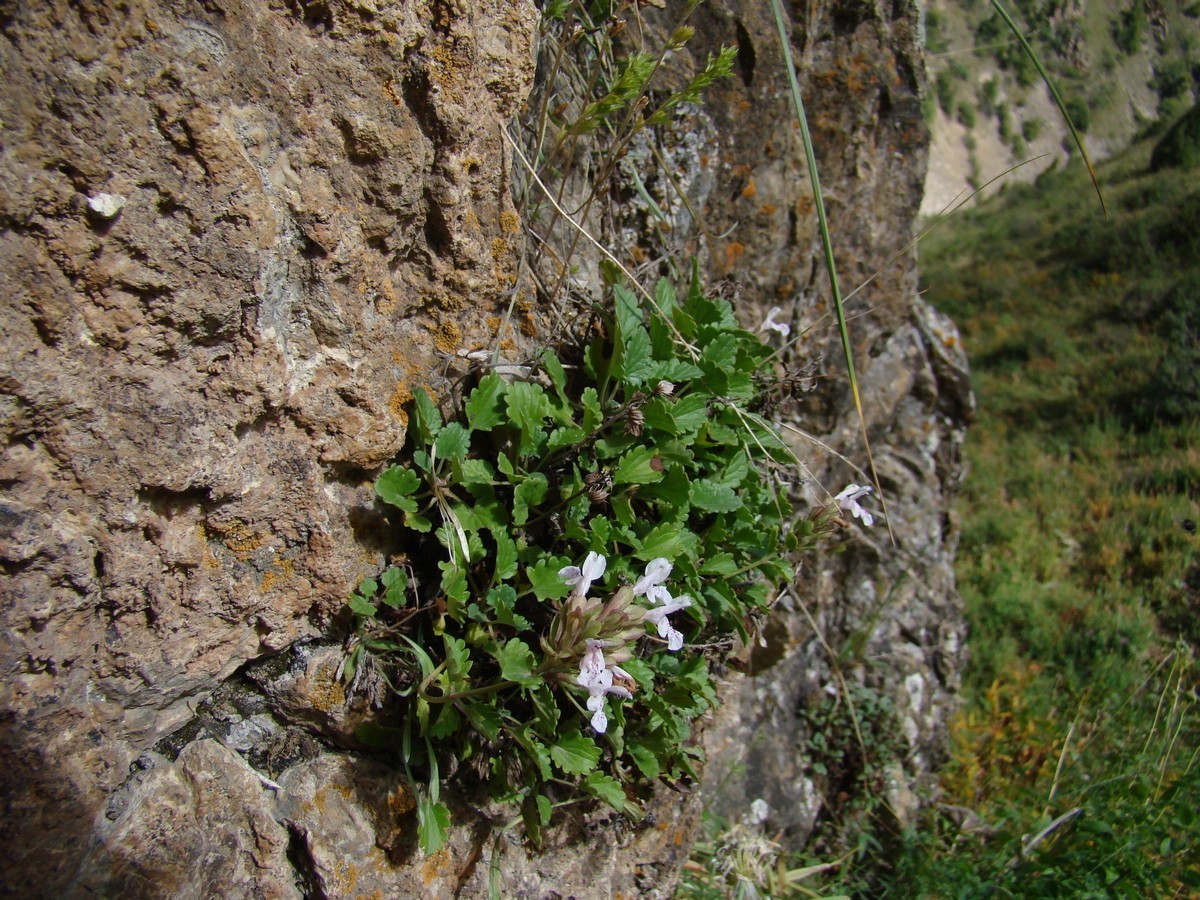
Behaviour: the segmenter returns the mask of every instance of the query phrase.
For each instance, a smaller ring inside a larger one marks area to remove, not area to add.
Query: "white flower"
[[[573,594],[579,597],[585,596],[593,581],[602,577],[606,569],[606,557],[591,550],[587,556],[582,567],[568,566],[560,569],[558,574],[566,584],[573,586]]]
[[[860,519],[865,526],[873,526],[874,519],[873,515],[859,504],[858,500],[873,491],[871,486],[861,486],[852,482],[833,499],[841,509]]]
[[[689,596],[683,596],[672,599],[668,593],[663,605],[647,611],[643,621],[657,626],[659,636],[667,640],[668,644],[668,650],[675,652],[683,647],[683,635],[671,625],[667,618],[669,614],[688,607],[693,603]],[[660,589],[665,593],[665,589]]]
[[[772,330],[777,332],[785,339],[789,337],[791,328],[788,323],[775,321],[775,316],[783,312],[781,307],[776,306],[771,308],[766,317],[759,327],[759,331],[768,330]]]
[[[606,732],[608,721],[604,710],[605,696],[611,694],[627,699],[632,697],[631,692],[620,684],[614,684],[615,677],[632,684],[633,678],[617,665],[607,666],[603,654],[604,641],[588,639],[586,652],[580,664],[580,673],[575,682],[590,691],[586,706],[592,713],[591,726],[599,734]]]
[[[633,596],[646,596],[650,603],[669,602],[670,594],[662,585],[672,570],[672,565],[666,558],[656,558],[648,563],[644,575],[633,585]]]
[[[769,805],[763,798],[758,798],[751,802],[748,820],[750,825],[756,826],[760,826],[766,822],[769,816]]]

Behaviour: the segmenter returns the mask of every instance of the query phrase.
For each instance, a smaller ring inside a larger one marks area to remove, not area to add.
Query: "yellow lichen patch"
[[[323,712],[329,712],[344,707],[346,700],[346,695],[344,687],[338,676],[337,667],[331,664],[323,664],[313,673],[309,693],[314,708]]]
[[[389,78],[384,81],[383,88],[384,92],[395,106],[399,108],[404,108],[405,104],[397,90],[392,79]]]
[[[202,522],[197,525],[198,535],[201,542],[201,565],[210,571],[214,571],[220,568],[220,563],[212,551],[210,544],[210,537],[204,523]]]
[[[238,519],[226,524],[209,523],[211,527],[219,533],[221,541],[240,561],[246,562],[269,541],[269,534],[255,530],[246,523]]]
[[[408,416],[406,408],[409,402],[414,398],[414,394],[406,382],[398,381],[395,389],[388,402],[389,411],[400,421],[402,425],[407,426]]]
[[[459,294],[451,292],[447,292],[432,296],[422,297],[422,305],[429,309],[435,309],[443,311],[458,312],[466,308],[468,304],[466,298]]]
[[[454,874],[453,859],[448,847],[444,847],[424,860],[420,868],[420,875],[424,884],[428,886],[438,879]]]
[[[516,234],[520,229],[520,219],[517,213],[511,209],[506,209],[501,212],[499,219],[502,234]]]
[[[434,335],[434,344],[439,351],[449,354],[456,353],[462,342],[462,335],[460,327],[454,321],[446,321],[439,324]]]
[[[416,799],[406,785],[398,784],[385,798],[386,806],[391,813],[398,818],[412,812],[416,807]]]
[[[480,222],[473,208],[468,208],[463,216],[463,227],[473,230],[478,230],[480,227]]]
[[[339,859],[333,862],[332,878],[337,896],[349,896],[353,890],[358,878],[358,868],[352,863]]]
[[[497,236],[493,241],[491,247],[491,255],[494,262],[494,275],[497,282],[504,289],[510,288],[516,282],[515,260],[509,239]]]
[[[295,576],[293,560],[286,558],[280,558],[263,574],[260,590],[264,593],[268,593]]]

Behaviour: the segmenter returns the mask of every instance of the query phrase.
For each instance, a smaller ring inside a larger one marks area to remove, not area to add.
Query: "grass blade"
[[[814,195],[814,200],[838,326],[840,338],[848,372],[849,381],[864,440],[873,482],[882,507],[889,534],[894,542],[886,501],[880,487],[867,433],[860,392],[858,386],[842,298],[836,271],[836,266],[811,135],[808,126],[801,91],[796,77],[794,64],[780,0],[771,0],[785,66],[805,152],[806,162]]]
[[[1030,59],[1049,90],[1054,101],[1068,127],[1085,164],[1104,213],[1107,218],[1107,210],[1093,165],[1077,130],[1054,83],[1046,71],[1037,55],[1011,16],[999,0],[992,0],[992,5],[1015,36]]]

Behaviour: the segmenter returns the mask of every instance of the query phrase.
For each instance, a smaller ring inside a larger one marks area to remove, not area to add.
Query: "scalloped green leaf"
[[[470,432],[463,426],[455,421],[444,426],[435,438],[434,445],[437,458],[443,460],[459,461],[464,458],[469,449],[470,443]]]
[[[692,482],[690,499],[693,506],[711,512],[730,512],[743,507],[743,501],[730,486],[708,479],[701,479]]]
[[[408,513],[415,513],[418,507],[417,503],[409,496],[421,487],[421,479],[413,470],[397,465],[392,465],[378,477],[375,486],[376,495],[385,502]]]
[[[508,385],[498,374],[490,373],[482,378],[467,400],[464,407],[468,427],[472,430],[487,431],[504,421],[504,407],[502,401]]]
[[[600,758],[600,748],[589,738],[581,734],[578,729],[573,729],[559,736],[556,742],[550,749],[552,761],[564,773],[570,775],[586,775],[595,770]]]
[[[624,454],[613,471],[613,484],[649,484],[661,480],[663,476],[663,468],[662,463],[653,447],[642,446],[633,448]]]

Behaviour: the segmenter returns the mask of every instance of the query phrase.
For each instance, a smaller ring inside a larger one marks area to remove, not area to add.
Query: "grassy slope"
[[[1149,146],[1139,146],[1104,167],[1101,174],[1113,218],[1103,221],[1082,170],[1056,174],[958,217],[923,245],[923,277],[930,300],[961,323],[981,412],[968,440],[970,475],[963,503],[959,576],[972,627],[967,710],[956,725],[956,755],[944,774],[947,802],[973,809],[996,835],[963,840],[944,820],[934,821],[891,879],[896,894],[969,895],[995,888],[1021,896],[1170,891],[1185,883],[1200,889],[1196,802],[1200,797],[1200,729],[1194,649],[1200,637],[1200,576],[1194,520],[1200,519],[1200,398],[1195,397],[1200,302],[1200,178],[1178,172],[1148,174]],[[1083,810],[1040,842],[1028,861],[1016,860],[1020,840],[1074,809]]]

